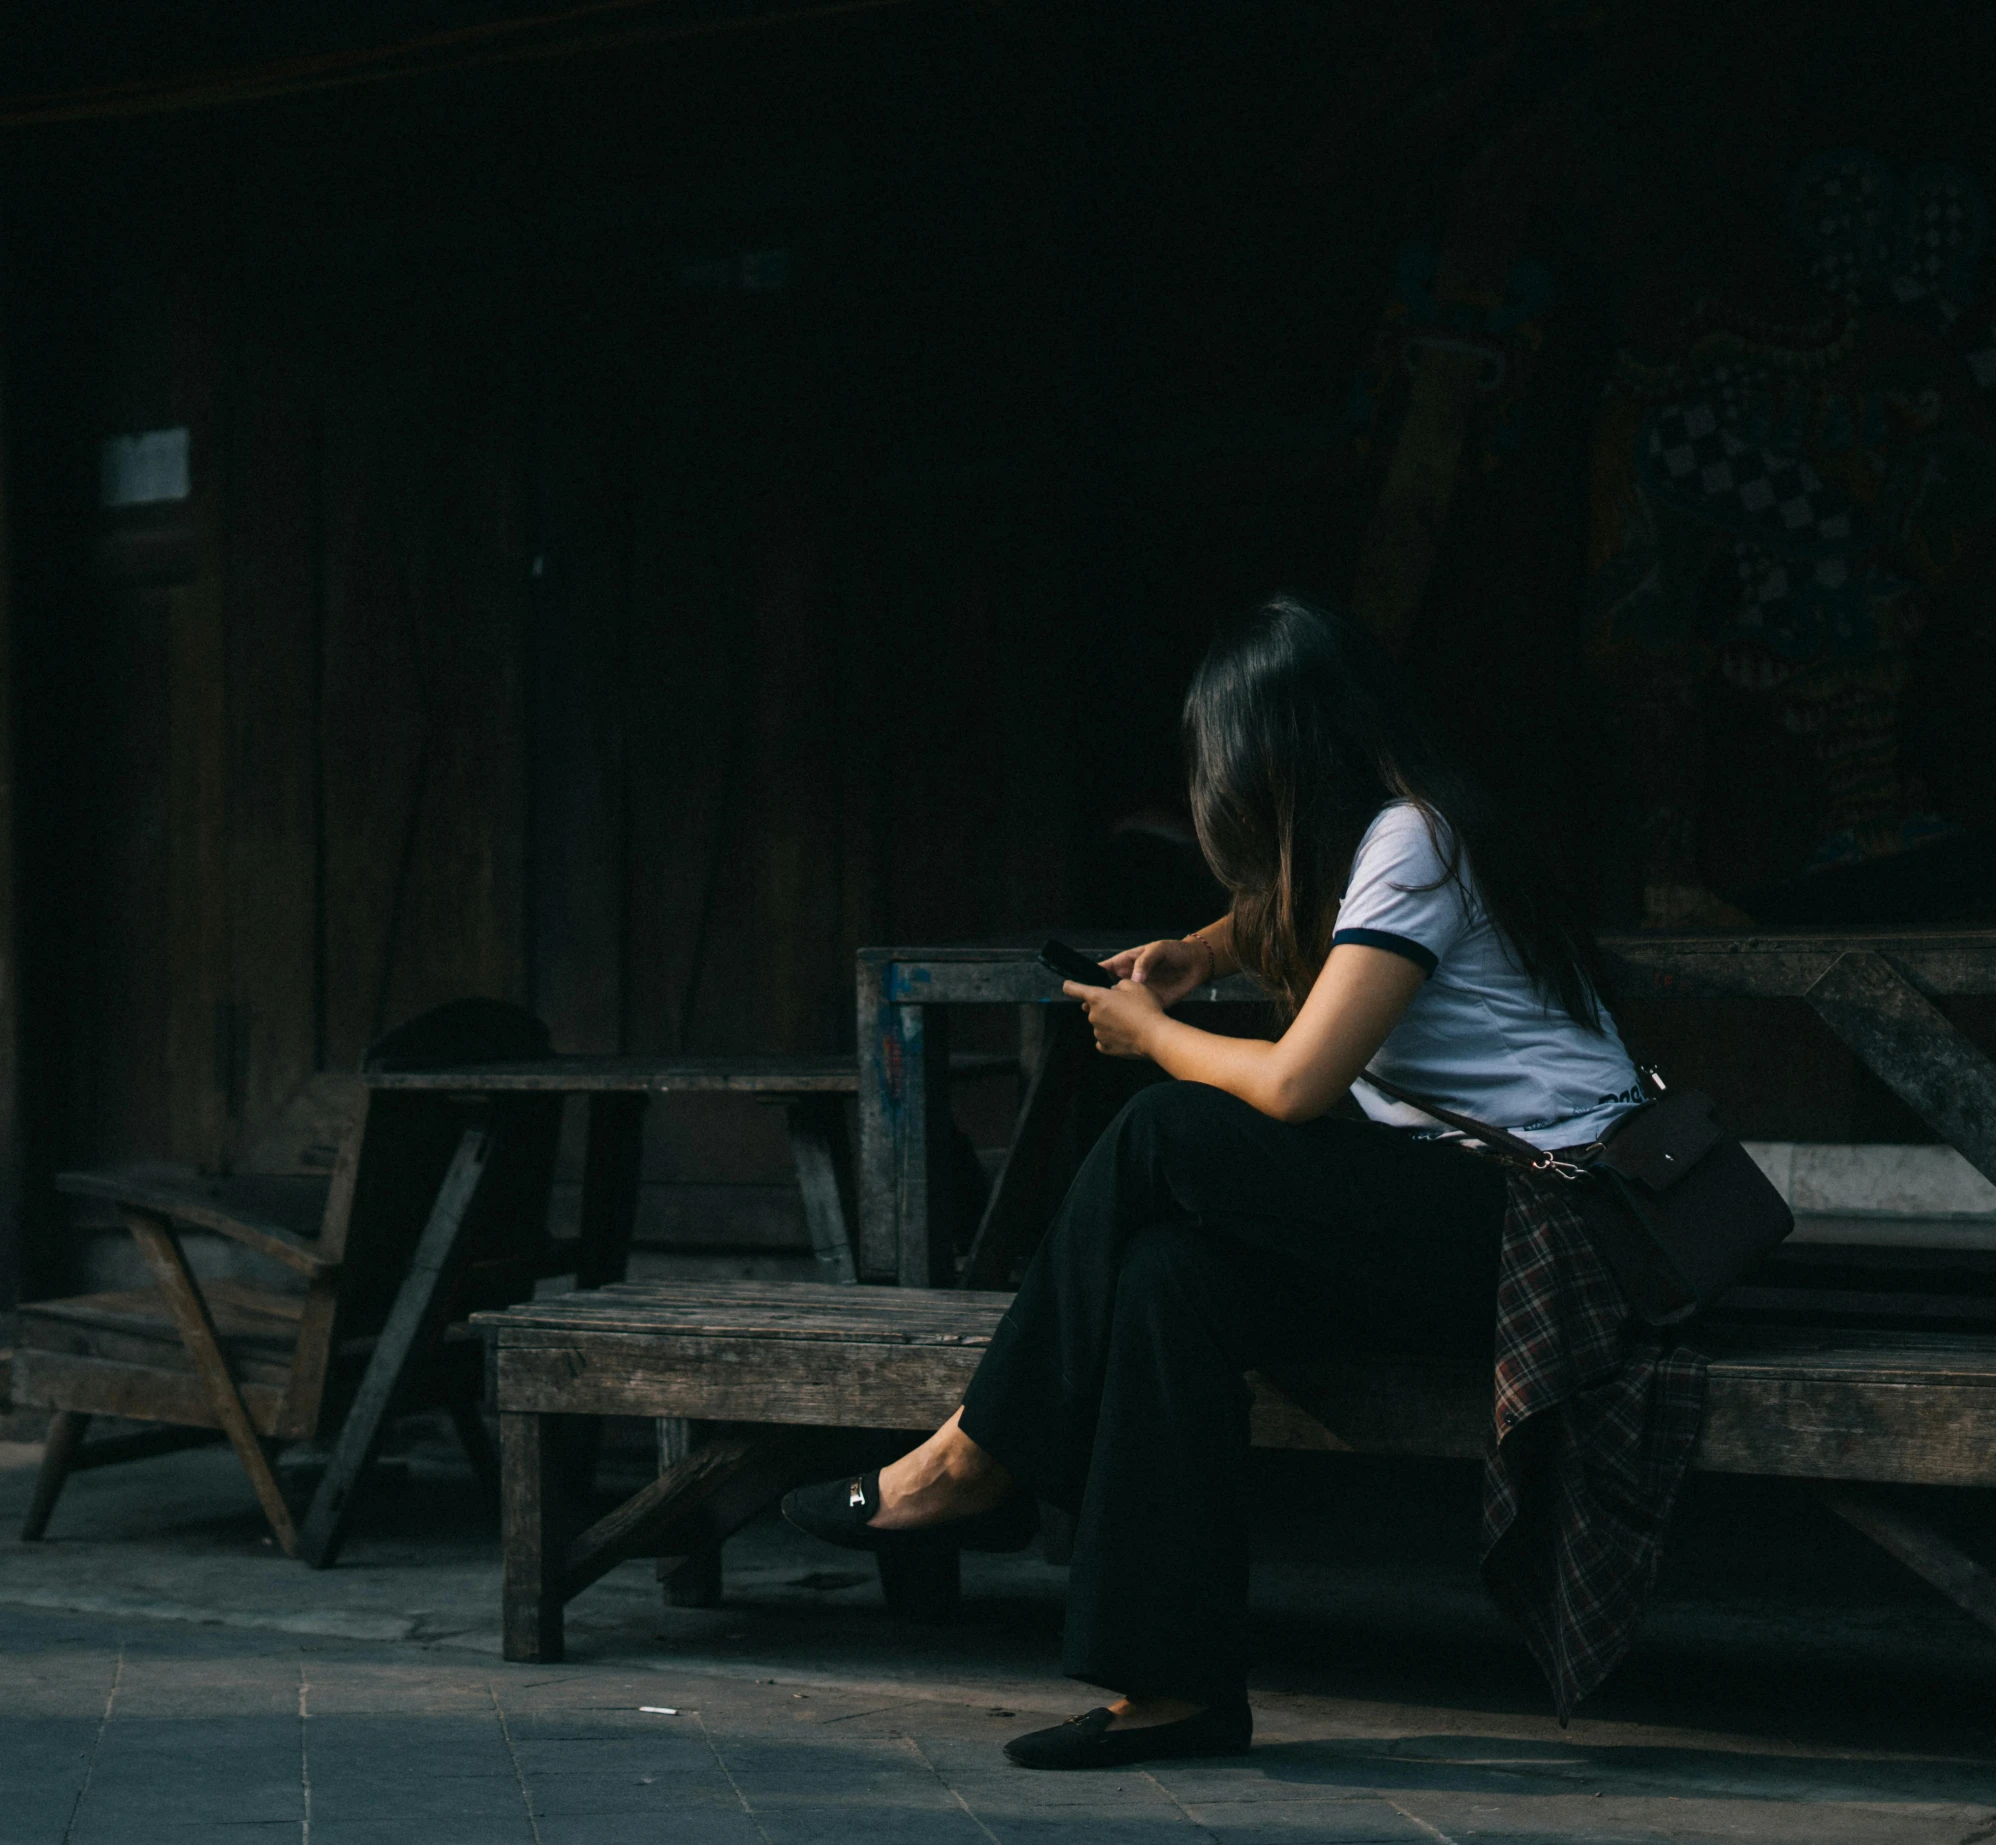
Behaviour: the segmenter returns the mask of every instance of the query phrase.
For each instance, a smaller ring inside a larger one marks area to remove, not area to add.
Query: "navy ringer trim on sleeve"
[[[1426,976],[1432,976],[1438,965],[1438,957],[1424,946],[1406,937],[1386,931],[1363,928],[1352,928],[1334,931],[1332,945],[1354,944],[1380,949],[1400,955],[1416,964]]]

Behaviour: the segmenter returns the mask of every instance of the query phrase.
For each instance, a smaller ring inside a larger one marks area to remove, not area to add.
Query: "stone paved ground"
[[[939,1630],[889,1621],[863,1568],[767,1522],[730,1545],[730,1601],[718,1611],[662,1610],[642,1565],[628,1566],[576,1605],[569,1664],[508,1667],[495,1653],[496,1573],[489,1527],[446,1449],[418,1449],[337,1570],[315,1575],[272,1554],[226,1454],[194,1454],[78,1478],[44,1547],[0,1541],[0,1840],[6,1845],[143,1845],[295,1838],[307,1845],[830,1841],[1114,1845],[1119,1841],[1794,1841],[1796,1845],[1968,1845],[1996,1837],[1996,1643],[1791,1495],[1720,1487],[1693,1501],[1644,1645],[1597,1705],[1562,1734],[1512,1639],[1479,1602],[1466,1559],[1474,1480],[1453,1469],[1395,1469],[1353,1462],[1269,1468],[1257,1603],[1257,1749],[1249,1759],[1091,1776],[1029,1775],[1002,1762],[1003,1739],[1093,1701],[1056,1676],[1061,1573],[1036,1558],[972,1560],[963,1621]],[[14,1528],[29,1476],[0,1470],[0,1531]]]

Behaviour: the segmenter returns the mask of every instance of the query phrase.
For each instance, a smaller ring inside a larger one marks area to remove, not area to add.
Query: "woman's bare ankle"
[[[1198,1714],[1209,1707],[1181,1700],[1166,1698],[1126,1696],[1115,1701],[1109,1706],[1113,1719],[1111,1729],[1128,1729],[1149,1727],[1182,1721]]]
[[[880,1471],[881,1511],[868,1523],[879,1529],[911,1529],[983,1511],[1005,1499],[1014,1488],[1010,1474],[960,1429],[961,1409],[925,1442]]]

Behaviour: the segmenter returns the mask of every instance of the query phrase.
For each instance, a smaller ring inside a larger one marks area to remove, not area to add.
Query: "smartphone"
[[[1038,958],[1042,965],[1067,980],[1098,987],[1111,988],[1117,985],[1117,979],[1096,963],[1066,944],[1049,938],[1038,951]]]

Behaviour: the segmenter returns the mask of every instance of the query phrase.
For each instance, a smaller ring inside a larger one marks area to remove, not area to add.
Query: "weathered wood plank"
[[[56,1189],[69,1195],[91,1197],[125,1207],[147,1211],[186,1225],[207,1229],[244,1244],[310,1278],[338,1268],[316,1244],[285,1226],[235,1210],[212,1194],[115,1167],[58,1173]]]
[[[681,1282],[676,1280],[628,1282],[536,1300],[474,1318],[477,1325],[498,1329],[505,1340],[522,1343],[558,1343],[562,1338],[612,1330],[651,1335],[706,1334],[798,1340],[985,1343],[1010,1298],[992,1291],[914,1290],[864,1287],[826,1297],[823,1284],[812,1282]]]
[[[1825,1491],[1820,1497],[1831,1510],[1986,1626],[1996,1630],[1996,1577],[1924,1521],[1879,1499],[1846,1491]]]
[[[1846,952],[1868,952],[1886,956],[1928,995],[1981,994],[1996,991],[1996,931],[1897,933],[1795,932],[1738,936],[1606,935],[1601,942],[1615,992],[1624,997],[1803,997]]]
[[[714,969],[750,1042],[795,1052],[839,1042],[848,948],[841,938],[838,759],[840,713],[829,695],[843,651],[834,608],[826,604],[825,553],[813,490],[800,483],[763,494],[751,556],[752,583],[744,625],[750,664],[743,826],[729,855],[740,871],[752,871],[738,899],[749,913],[730,947],[740,962],[731,968],[716,953]]]
[[[859,1085],[854,1059],[838,1055],[780,1056],[739,1055],[722,1057],[644,1056],[574,1056],[429,1070],[370,1071],[363,1078],[372,1089],[399,1090],[559,1093],[727,1093],[774,1096],[853,1093]]]
[[[1022,1102],[1009,1155],[989,1198],[975,1238],[963,1266],[962,1284],[970,1289],[1007,1287],[1014,1265],[1044,1229],[1057,1202],[1050,1182],[1074,1097],[1081,1061],[1093,1048],[1075,1015],[1055,1015],[1042,1035],[1042,1049]]]
[[[857,1281],[855,1258],[840,1178],[840,1155],[845,1136],[843,1103],[839,1098],[791,1099],[787,1111],[791,1150],[820,1281],[833,1285],[854,1285]]]
[[[88,1414],[70,1410],[58,1410],[52,1415],[34,1490],[21,1530],[22,1542],[37,1542],[44,1537],[48,1523],[69,1474],[75,1468],[91,1418]]]
[[[178,1327],[212,1407],[214,1422],[222,1428],[242,1465],[281,1549],[288,1558],[298,1555],[296,1530],[220,1346],[203,1297],[191,1274],[170,1221],[137,1211],[126,1211],[126,1222]]]
[[[500,1404],[538,1410],[914,1428],[938,1423],[959,1403],[1006,1296],[958,1295],[983,1309],[903,1308],[843,1315],[830,1304],[909,1296],[899,1289],[814,1290],[825,1311],[813,1313],[806,1283],[756,1317],[746,1296],[735,1297],[733,1318],[754,1323],[723,1332],[730,1303],[606,1301],[594,1327],[575,1305],[566,1325],[535,1326],[495,1315]],[[1734,1331],[1713,1358],[1707,1426],[1696,1464],[1708,1470],[1815,1478],[1996,1485],[1996,1341],[1970,1336]],[[1264,1392],[1256,1410],[1257,1437],[1264,1444],[1467,1457],[1481,1454],[1489,1408],[1489,1378],[1477,1368],[1415,1358],[1379,1358],[1311,1368]]]
[[[504,279],[480,288],[445,269],[410,307],[425,371],[427,424],[418,437],[431,463],[396,513],[417,522],[422,546],[422,595],[414,614],[417,675],[428,730],[382,991],[383,1028],[466,993],[519,1002],[526,995],[527,657],[530,588],[522,393],[523,329]]]
[[[407,300],[374,303],[370,314],[352,300],[328,303],[329,344],[323,393],[320,690],[321,944],[323,1057],[328,1066],[350,1068],[392,1020],[388,1016],[437,719],[425,668],[428,574],[425,477],[433,473],[425,419],[431,393],[429,365],[411,328]]]
[[[91,1414],[196,1427],[220,1428],[212,1402],[200,1377],[193,1372],[23,1346],[15,1355],[11,1387],[16,1404],[54,1408],[58,1403]],[[280,1385],[243,1378],[237,1391],[254,1426],[266,1436],[291,1436],[307,1432],[286,1426],[284,1414],[285,1392]]]
[[[949,1014],[940,1008],[900,1007],[898,1107],[894,1143],[893,1215],[895,1255],[894,1278],[902,1287],[929,1288],[952,1278],[954,1260],[951,1248],[953,1171],[951,1139],[953,1127],[948,1086]]]
[[[603,305],[595,277],[560,266],[549,278],[542,356],[529,387],[537,397],[533,438],[534,536],[528,712],[531,729],[531,985],[533,1009],[549,1023],[557,1044],[610,1054],[625,1048],[627,764],[629,602],[628,511],[630,393],[614,348],[607,349],[595,320]]]
[[[1847,951],[1875,952],[1889,957],[1924,993],[1938,995],[1996,993],[1996,931],[1874,932],[1798,931],[1735,936],[1608,935],[1601,941],[1616,993],[1625,997],[1800,997]],[[884,1002],[905,1004],[1006,1003],[1061,1003],[1058,980],[1037,964],[1032,943],[864,948],[860,962],[876,969]],[[1226,981],[1196,990],[1184,1003],[1252,1002],[1265,997],[1245,975]],[[1093,957],[1103,957],[1130,944],[1092,936],[1072,944]]]
[[[1710,1386],[1706,1423],[1693,1463],[1709,1471],[1936,1485],[1996,1485],[1996,1393],[1987,1382],[1964,1383],[1928,1377],[1839,1379],[1802,1373],[1780,1376],[1729,1373],[1715,1367]]]
[[[328,1568],[336,1561],[350,1522],[354,1495],[376,1457],[394,1409],[412,1373],[433,1344],[449,1299],[448,1291],[467,1219],[484,1178],[494,1146],[491,1137],[473,1128],[465,1132],[436,1197],[427,1222],[338,1435],[299,1536],[299,1552],[313,1568]]]
[[[732,492],[724,453],[739,437],[711,403],[720,381],[700,370],[700,338],[675,336],[630,347],[624,427],[631,433],[622,496],[628,522],[625,556],[628,609],[624,724],[626,760],[625,1042],[646,1051],[715,1045],[699,1028],[717,1019],[712,1000],[743,967],[715,965],[730,956],[729,929],[749,932],[753,920],[730,911],[746,866],[737,866],[753,691],[744,572],[743,496]],[[735,1043],[757,1043],[753,1020],[723,1015],[721,1025],[744,1031]],[[678,431],[677,441],[657,442],[661,427]]]
[[[1986,1177],[1996,1178],[1996,1066],[1883,955],[1864,949],[1844,953],[1808,988],[1807,1001],[1857,1056]]]
[[[724,1590],[722,1546],[717,1543],[681,1556],[659,1556],[656,1571],[667,1606],[719,1607]],[[681,1418],[660,1418],[655,1422],[659,1472],[666,1472],[690,1455],[696,1445],[713,1431],[714,1425]]]
[[[879,957],[863,952],[856,962],[856,1036],[858,1072],[858,1142],[856,1166],[859,1219],[859,1270],[864,1281],[894,1279],[898,1257],[895,1148],[900,1129],[903,1009],[886,1003],[884,985],[886,965]]]
[[[101,1330],[143,1339],[163,1352],[181,1353],[174,1324],[159,1293],[149,1287],[30,1303],[22,1312],[18,1329],[19,1343],[61,1350],[73,1349],[70,1341],[80,1332],[90,1336]],[[222,1338],[268,1357],[286,1361],[297,1336],[303,1298],[221,1278],[211,1278],[202,1286],[210,1317]]]
[[[1062,994],[1060,977],[1045,968],[1029,953],[1012,960],[990,959],[978,962],[914,960],[889,962],[883,986],[892,1003],[928,1007],[956,1004],[1046,1004],[1068,1006],[1078,1004]],[[1179,1003],[1190,1007],[1210,1003],[1257,1003],[1267,998],[1260,986],[1244,976],[1237,976],[1195,989]],[[1130,943],[1074,945],[1091,959],[1104,958]]]
[[[1833,1315],[1870,1321],[1907,1320],[1996,1324],[1996,1296],[1834,1288],[1754,1286],[1728,1289],[1718,1309],[1728,1318],[1766,1314]]]
[[[168,588],[168,775],[167,779],[169,964],[167,1069],[172,1156],[214,1171],[227,1164],[236,1037],[229,1012],[228,934],[226,656],[223,605],[223,458],[220,451],[220,330],[215,292],[188,270],[173,288],[169,317],[174,420],[189,429],[191,493],[187,508],[195,541],[193,574]]]
[[[228,561],[223,585],[227,702],[226,802],[228,1007],[221,1029],[234,1158],[238,1161],[316,1073],[318,1044],[318,560],[321,421],[313,362],[315,339],[302,312],[261,297],[233,363],[227,480]]]
[[[190,1387],[200,1386],[198,1368],[153,1294],[154,1319],[143,1331],[126,1331],[50,1315],[23,1314],[17,1355],[31,1353],[53,1355],[85,1364],[102,1361],[117,1371],[152,1375]],[[240,1392],[281,1390],[291,1377],[289,1341],[252,1341],[218,1326]],[[122,1413],[96,1401],[79,1405],[100,1413]],[[128,1383],[114,1385],[113,1394],[122,1399],[128,1392]],[[258,1427],[266,1436],[281,1432],[258,1419]]]
[[[502,1651],[507,1661],[560,1662],[564,1653],[561,1583],[563,1552],[555,1427],[550,1417],[502,1411],[499,1418],[502,1462]]]
[[[982,1354],[980,1348],[860,1346],[830,1342],[744,1341],[617,1334],[587,1337],[560,1345],[524,1347],[502,1342],[496,1357],[497,1399],[503,1408],[591,1415],[680,1416],[727,1421],[933,1429],[956,1408]]]
[[[566,1601],[624,1559],[642,1555],[690,1557],[710,1551],[789,1486],[806,1477],[824,1442],[813,1430],[792,1426],[715,1430],[644,1489],[583,1532],[566,1549],[560,1591]]]

